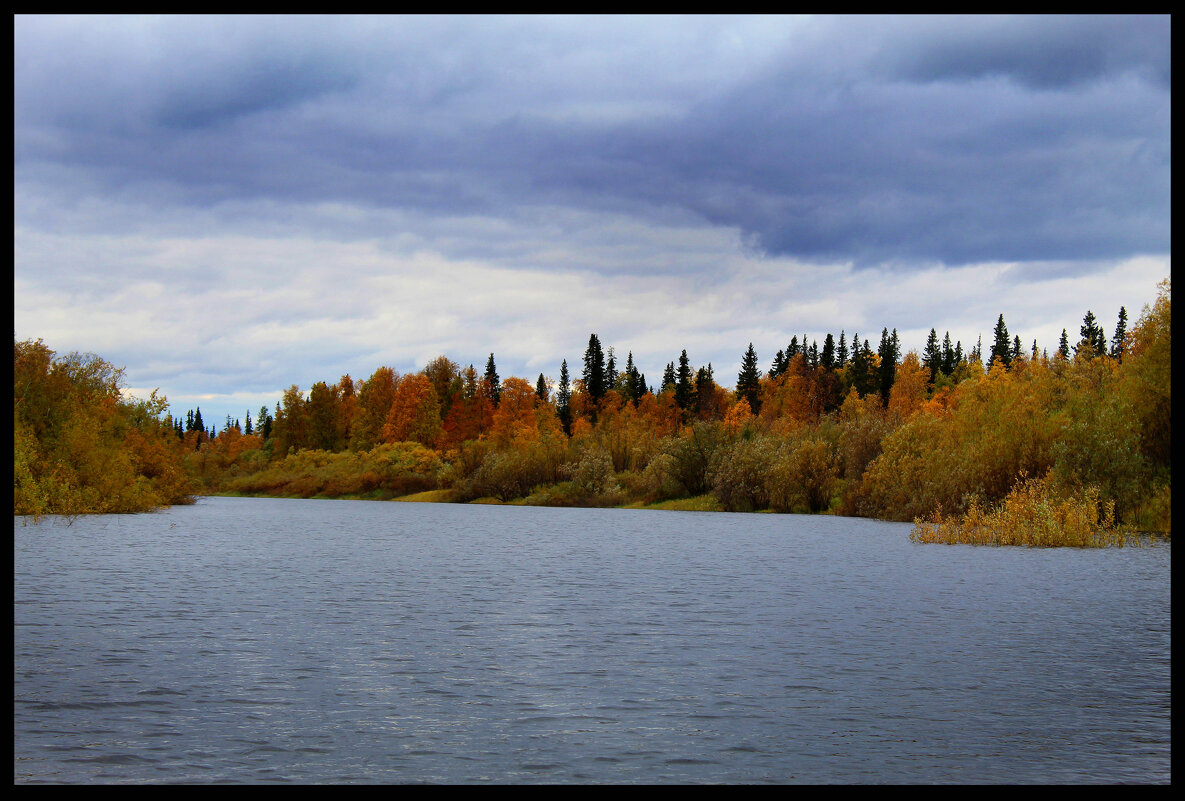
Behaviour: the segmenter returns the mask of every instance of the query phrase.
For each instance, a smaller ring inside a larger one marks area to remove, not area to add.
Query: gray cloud
[[[139,187],[172,194],[176,203],[205,204],[251,199],[301,203],[342,202],[447,215],[505,213],[524,205],[554,205],[652,216],[673,208],[746,233],[771,253],[868,264],[920,259],[957,264],[989,259],[1070,259],[1168,251],[1169,243],[1169,26],[1167,18],[864,18],[777,22],[782,38],[767,37],[759,58],[729,60],[724,41],[753,33],[734,21],[714,34],[714,20],[632,20],[353,19],[95,21],[101,31],[89,45],[73,49],[81,22],[17,21],[15,163],[19,180],[47,162],[82,169],[106,191]],[[696,46],[730,78],[713,84],[703,68],[681,77],[674,73],[694,62]],[[600,50],[600,36],[620,36],[621,44]]]
[[[504,374],[556,374],[562,357],[575,366],[591,332],[635,357],[652,382],[684,346],[693,360],[730,373],[750,339],[765,364],[793,335],[848,332],[875,340],[882,327],[947,327],[968,346],[1005,311],[1011,330],[1046,341],[1080,319],[1088,301],[1108,321],[1124,299],[1133,318],[1171,253],[1171,46],[1169,17],[723,17],[151,17],[16,17],[14,41],[14,184],[18,331],[58,348],[93,350],[138,371],[135,382],[166,385],[171,397],[242,393],[257,397],[295,383],[367,375],[382,363],[408,370],[441,352],[479,367],[492,349]]]

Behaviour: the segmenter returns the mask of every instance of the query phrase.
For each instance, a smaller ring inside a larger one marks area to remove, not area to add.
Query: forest
[[[493,352],[481,372],[441,355],[413,374],[380,365],[370,376],[288,387],[277,404],[218,427],[202,420],[200,408],[174,418],[164,397],[126,401],[119,392],[123,373],[95,355],[58,357],[39,340],[15,343],[14,392],[15,511],[24,515],[139,511],[192,500],[192,495],[225,494],[811,513],[824,513],[913,522],[916,541],[1094,545],[1123,543],[1128,534],[1171,530],[1171,372],[1170,285],[1167,278],[1131,327],[1122,307],[1110,336],[1090,311],[1072,340],[1065,329],[1053,353],[1010,334],[1001,313],[988,351],[980,341],[969,349],[932,329],[923,350],[903,353],[895,330],[882,329],[875,351],[868,337],[827,334],[822,344],[795,336],[763,371],[750,343],[735,381],[716,375],[710,363],[693,369],[686,350],[667,364],[658,385],[648,383],[628,352],[625,363],[593,333],[578,365],[561,362],[558,379],[499,377]]]

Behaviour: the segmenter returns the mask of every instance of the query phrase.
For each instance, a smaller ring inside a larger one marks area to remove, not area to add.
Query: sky
[[[592,332],[623,366],[629,352],[652,385],[685,348],[692,368],[711,363],[718,383],[731,388],[750,342],[764,371],[792,337],[859,336],[877,347],[882,329],[897,330],[903,349],[922,349],[931,328],[970,349],[980,336],[989,350],[998,315],[1024,344],[1055,350],[1062,328],[1074,339],[1088,309],[1111,334],[1122,305],[1133,323],[1171,270],[1171,38],[1169,17],[928,17],[288,16],[18,17],[14,18],[14,338],[41,339],[57,353],[92,352],[124,369],[128,393],[141,398],[157,387],[177,415],[199,407],[207,424],[273,407],[286,387],[369,377],[381,365],[412,373],[440,354],[482,371],[491,352],[501,377],[558,378],[562,359],[576,378]]]

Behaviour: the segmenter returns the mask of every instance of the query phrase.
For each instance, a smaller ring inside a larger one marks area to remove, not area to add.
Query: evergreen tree
[[[642,386],[640,380],[640,376],[634,363],[632,357],[632,350],[627,355],[627,363],[623,377],[623,384],[626,398],[636,406],[641,395]]]
[[[646,394],[647,388],[644,374],[641,374],[637,367],[633,362],[632,357],[632,351],[628,356],[628,363],[627,368],[629,375],[630,398],[636,408],[642,396]]]
[[[193,425],[194,429],[204,434],[205,432],[204,422],[201,415],[200,408],[198,406],[193,419]]]
[[[759,412],[760,394],[760,383],[761,372],[757,367],[757,358],[753,344],[749,342],[749,347],[743,357],[736,387],[737,396],[747,400],[751,410],[755,413]]]
[[[1083,320],[1083,324],[1080,329],[1080,346],[1084,343],[1088,346],[1093,355],[1102,355],[1106,353],[1106,338],[1102,328],[1097,323],[1092,311],[1088,310]]]
[[[536,395],[541,402],[546,402],[548,399],[548,392],[544,375],[540,373],[537,380],[536,387]]]
[[[616,368],[614,349],[611,345],[607,351],[606,374],[606,388],[610,389],[615,387],[617,383],[618,375]]]
[[[1018,335],[1015,335],[1013,341],[1010,353],[1011,359],[1014,360],[1018,358],[1021,354],[1021,343]]]
[[[873,357],[874,353],[870,346],[869,340],[865,338],[862,345],[861,353],[864,366],[864,370],[860,379],[862,383],[862,390],[858,390],[862,396],[879,391],[880,381],[880,376],[878,371],[873,364]]]
[[[845,341],[845,332],[841,328],[841,335],[838,343],[836,368],[841,369],[847,364],[849,356],[848,348]]]
[[[989,368],[998,356],[1002,360],[1004,365],[1007,366],[1011,363],[1012,357],[1012,349],[1007,328],[1002,313],[999,317],[994,330],[994,339],[992,349],[988,361]]]
[[[786,361],[784,351],[779,349],[774,358],[768,374],[771,379],[775,378],[783,373],[786,368]]]
[[[559,385],[557,391],[557,415],[565,433],[570,436],[571,432],[571,414],[570,401],[571,397],[570,380],[566,359],[562,361]]]
[[[695,407],[697,416],[707,419],[712,412],[710,405],[715,396],[714,389],[714,381],[710,363],[708,367],[701,367],[697,370],[695,380]]]
[[[835,341],[833,335],[828,333],[825,338],[824,345],[819,357],[819,365],[827,371],[831,371],[835,369]]]
[[[899,346],[896,330],[890,335],[886,327],[882,332],[882,337],[878,352],[880,358],[879,379],[879,388],[883,404],[887,406],[890,393],[895,377]]]
[[[588,346],[584,355],[584,366],[582,376],[586,391],[594,402],[600,401],[608,387],[606,377],[606,372],[604,356],[599,339],[596,334],[591,334]]]
[[[694,388],[692,384],[690,366],[685,348],[681,353],[677,375],[674,399],[679,408],[686,411],[693,407],[694,400]]]
[[[665,391],[669,387],[674,387],[676,383],[675,371],[673,361],[665,367],[663,377],[661,391]]]
[[[944,337],[942,349],[942,354],[941,369],[944,374],[948,375],[952,374],[957,364],[957,360],[955,357],[955,353],[951,346],[951,340],[948,330]]]
[[[252,420],[251,419],[250,411],[248,410],[245,417],[246,421],[245,426],[245,434],[249,436],[253,434]]]
[[[791,342],[786,351],[786,363],[788,364],[793,358],[796,355],[800,352],[800,349],[797,336],[792,337]]]
[[[258,428],[263,439],[266,441],[271,435],[274,423],[274,419],[270,413],[267,406],[263,405],[260,410],[258,420]]]
[[[500,400],[500,396],[501,382],[496,369],[494,354],[490,353],[482,380],[486,383],[489,395],[495,407],[497,406]]]
[[[1066,329],[1063,328],[1059,342],[1058,350],[1056,355],[1064,359],[1069,359],[1069,349],[1068,338]]]
[[[935,382],[938,372],[942,370],[943,362],[943,354],[939,347],[938,339],[935,327],[931,328],[923,353],[921,361],[922,365],[929,370],[931,383]]]
[[[1121,306],[1115,331],[1111,341],[1110,356],[1120,361],[1123,356],[1126,336],[1127,318],[1127,314],[1125,308]]]

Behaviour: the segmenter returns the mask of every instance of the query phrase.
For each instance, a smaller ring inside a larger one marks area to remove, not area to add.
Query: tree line
[[[940,508],[951,513],[1001,501],[1026,476],[1055,474],[1061,492],[1086,483],[1119,500],[1121,516],[1146,528],[1167,527],[1169,472],[1169,285],[1129,332],[1124,308],[1110,338],[1088,311],[1073,345],[1065,331],[1053,353],[1022,345],[999,315],[988,352],[979,341],[969,349],[932,329],[923,350],[903,353],[896,330],[882,329],[877,347],[858,334],[825,335],[822,345],[795,335],[763,372],[752,342],[744,352],[736,380],[719,381],[711,363],[694,368],[685,349],[666,365],[658,385],[649,384],[628,351],[624,366],[594,332],[575,370],[562,359],[558,379],[501,377],[492,352],[482,372],[441,355],[416,372],[404,374],[384,365],[363,381],[348,376],[314,383],[307,393],[293,384],[275,405],[214,431],[195,410],[181,419],[161,416],[187,474],[201,491],[312,496],[387,497],[428,490],[441,500],[480,500],[567,505],[653,503],[700,496],[711,508],[839,513],[907,520]]]

